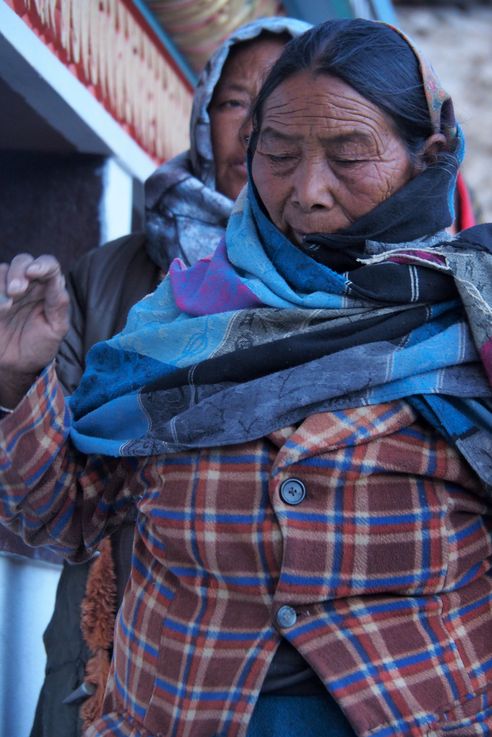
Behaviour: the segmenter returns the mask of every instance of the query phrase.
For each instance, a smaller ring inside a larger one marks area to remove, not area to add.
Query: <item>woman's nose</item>
[[[308,212],[314,209],[330,209],[335,202],[336,180],[331,169],[326,161],[302,161],[298,165],[294,174],[293,181],[293,202],[300,207],[303,211]]]

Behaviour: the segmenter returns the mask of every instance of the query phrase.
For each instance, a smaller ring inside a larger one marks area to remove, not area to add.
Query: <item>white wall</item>
[[[102,172],[103,182],[103,190],[100,207],[101,244],[131,233],[132,217],[133,189],[133,180],[126,170],[120,166],[117,160],[113,158],[107,158]]]
[[[61,569],[54,565],[0,554],[0,737],[29,737],[38,696],[44,678],[45,658],[42,635],[52,615],[56,589]]]

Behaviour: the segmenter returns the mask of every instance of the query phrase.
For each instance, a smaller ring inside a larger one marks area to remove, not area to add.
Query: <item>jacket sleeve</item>
[[[57,373],[66,394],[71,394],[77,387],[84,371],[87,352],[96,343],[110,338],[124,327],[129,309],[147,294],[155,289],[161,276],[159,268],[152,262],[147,253],[145,236],[141,233],[134,233],[92,250],[79,260],[68,276],[67,285],[71,301],[71,322],[69,331],[62,344],[57,359]]]
[[[103,536],[110,534],[121,524],[131,506],[142,491],[134,474],[141,460],[81,455],[72,445],[69,438],[70,414],[53,366],[44,371],[28,393],[13,412],[0,421],[0,520],[31,546],[47,546],[76,563],[90,558]]]
[[[79,383],[85,367],[85,350],[84,329],[86,317],[86,296],[88,289],[87,285],[90,274],[90,262],[83,260],[78,265],[67,277],[67,288],[70,298],[70,305],[71,313],[69,330],[61,345],[57,358],[57,373],[66,394],[71,394],[75,390]]]

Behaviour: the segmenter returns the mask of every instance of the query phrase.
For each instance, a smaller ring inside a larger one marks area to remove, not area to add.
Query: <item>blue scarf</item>
[[[72,438],[82,452],[129,456],[148,455],[245,442],[316,413],[406,398],[451,442],[456,445],[486,484],[492,484],[492,388],[485,369],[492,373],[491,285],[478,298],[474,284],[492,285],[492,256],[485,246],[463,236],[452,240],[442,229],[450,219],[448,185],[440,187],[440,205],[434,200],[425,229],[434,226],[433,235],[395,243],[388,242],[395,220],[388,216],[381,240],[366,239],[362,262],[356,270],[341,274],[290,244],[268,219],[252,185],[238,199],[222,243],[213,256],[186,270],[177,260],[157,290],[132,309],[124,332],[90,350],[84,379],[70,401],[74,419]],[[428,175],[431,167],[379,207],[378,218],[408,207],[408,200],[435,183],[435,177],[454,176],[447,165]],[[342,250],[353,234],[350,230],[336,236]]]

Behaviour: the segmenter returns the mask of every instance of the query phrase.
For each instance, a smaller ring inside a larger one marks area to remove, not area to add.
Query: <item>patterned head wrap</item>
[[[430,61],[411,38],[398,28],[389,24],[385,24],[394,30],[407,42],[417,59],[422,79],[424,91],[427,102],[432,127],[434,132],[444,134],[447,140],[451,142],[458,138],[460,132],[455,117],[453,104],[450,96],[443,87],[439,78]]]

